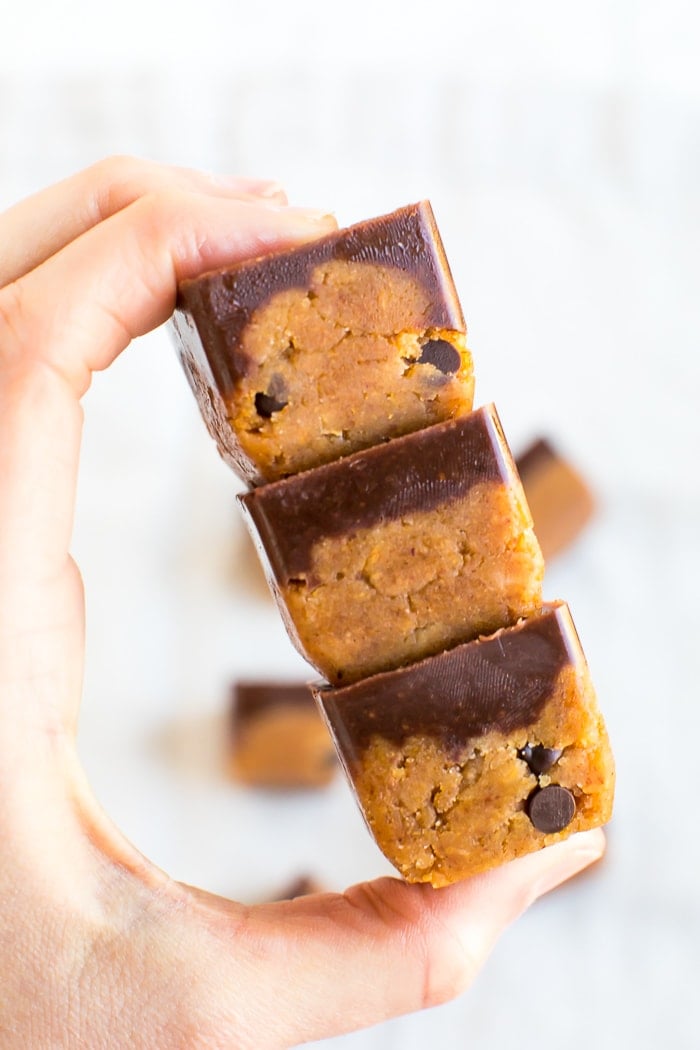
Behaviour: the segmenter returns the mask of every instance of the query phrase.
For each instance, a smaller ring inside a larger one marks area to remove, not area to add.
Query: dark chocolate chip
[[[418,363],[430,364],[445,374],[453,374],[459,370],[461,362],[460,354],[450,343],[442,339],[428,340],[423,346],[421,355],[418,359]]]
[[[547,772],[559,759],[563,753],[561,749],[546,748],[542,745],[535,745],[534,747],[528,744],[518,752],[518,757],[525,761],[532,772],[537,775]]]
[[[255,405],[257,413],[264,418],[270,418],[273,413],[280,411],[286,407],[287,402],[279,400],[270,394],[259,392],[255,396]]]
[[[546,834],[558,832],[567,827],[572,820],[576,811],[576,804],[573,794],[567,789],[559,785],[550,785],[542,789],[538,789],[530,796],[527,808],[528,816],[536,829]]]

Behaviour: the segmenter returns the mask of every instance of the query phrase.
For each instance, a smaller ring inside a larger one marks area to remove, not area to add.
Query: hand
[[[0,1043],[5,1048],[249,1048],[283,1047],[369,1025],[398,1014],[441,1002],[461,992],[474,976],[497,936],[531,901],[601,855],[602,834],[587,833],[467,882],[439,891],[389,878],[353,887],[342,895],[327,894],[251,908],[178,884],[151,864],[124,839],[95,802],[76,758],[75,739],[83,663],[83,594],[79,571],[69,555],[82,417],[80,403],[95,370],[105,369],[133,338],[164,322],[173,309],[178,280],[268,249],[315,238],[334,227],[330,217],[290,207],[275,184],[226,180],[125,159],[103,162],[0,215],[0,603]]]

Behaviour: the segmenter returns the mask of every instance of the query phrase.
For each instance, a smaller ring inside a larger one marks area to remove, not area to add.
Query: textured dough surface
[[[561,673],[539,720],[507,736],[495,731],[476,738],[456,752],[434,737],[410,736],[402,746],[375,735],[350,773],[361,808],[380,849],[409,882],[429,882],[439,887],[480,872],[584,830],[605,824],[611,815],[615,769],[607,735],[587,671],[569,665]],[[556,783],[572,791],[577,808],[572,822],[561,832],[546,835],[535,828],[527,815],[526,802],[534,789]],[[536,776],[517,752],[528,744],[560,749],[564,752],[547,773]]]
[[[499,483],[487,482],[474,485],[462,499],[346,535],[327,537],[313,547],[312,568],[305,579],[277,589],[291,634],[306,657],[333,683],[345,683],[408,663],[481,634],[488,634],[540,609],[543,563],[527,507],[516,488]]]
[[[364,263],[331,261],[314,269],[308,289],[294,288],[280,292],[254,312],[240,339],[240,358],[245,361],[246,374],[225,401],[230,422],[243,451],[266,482],[294,474],[389,439],[471,411],[474,386],[471,355],[463,332],[425,327],[420,323],[429,306],[428,294],[420,282],[397,269]],[[440,339],[456,348],[460,367],[447,373],[428,361],[419,361],[425,345]]]
[[[330,782],[337,770],[337,759],[330,735],[315,707],[311,705],[306,710],[293,706],[280,706],[272,707],[251,718],[238,728],[233,740],[230,762],[230,772],[234,778],[244,783],[261,787],[284,788],[309,788],[322,786]]]

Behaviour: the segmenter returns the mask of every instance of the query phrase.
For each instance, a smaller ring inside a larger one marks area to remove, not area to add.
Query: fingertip
[[[600,859],[605,849],[605,836],[599,828],[570,837],[562,842],[553,845],[543,850],[537,855],[540,859],[540,871],[534,882],[534,890],[533,901],[561,885]]]
[[[318,229],[319,234],[337,229],[338,225],[335,216],[327,210],[311,208],[286,206],[278,209],[280,215],[284,215],[286,219]]]
[[[499,936],[538,899],[578,874],[601,857],[605,848],[605,837],[600,828],[572,836],[565,840],[529,854],[463,881],[434,891],[423,898],[423,906],[443,923],[447,924],[469,947],[472,958],[484,959]]]
[[[574,835],[562,841],[522,857],[488,873],[483,877],[487,882],[492,899],[501,899],[502,905],[503,925],[507,925],[538,899],[555,889],[600,859],[605,849],[605,836],[600,828]]]
[[[224,222],[224,208],[216,208],[218,225],[216,237],[199,237],[200,259],[178,260],[178,277],[191,276],[206,269],[230,265],[268,253],[287,250],[319,239],[333,232],[337,227],[334,216],[323,210],[295,207],[277,206],[268,202],[230,201],[231,210],[226,212],[227,218]]]
[[[337,222],[334,215],[326,209],[275,204],[271,200],[239,199],[226,202],[231,206],[230,217],[235,224],[234,233],[238,239],[252,237],[258,240],[257,248],[261,251],[272,251],[321,238],[337,229]]]
[[[287,204],[287,195],[283,187],[279,182],[271,180],[256,180],[252,185],[250,190],[251,194],[263,199],[271,199],[283,204]]]
[[[202,180],[206,186],[220,192],[222,191],[235,197],[246,197],[263,202],[269,201],[279,204],[287,204],[286,192],[280,182],[276,180],[255,178],[211,172],[198,172],[190,169],[186,169],[197,180]]]

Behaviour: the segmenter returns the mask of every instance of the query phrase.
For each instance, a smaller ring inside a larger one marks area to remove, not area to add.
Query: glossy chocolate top
[[[236,344],[252,313],[282,291],[292,288],[307,288],[314,268],[330,261],[349,261],[396,268],[414,277],[428,292],[429,306],[424,319],[425,327],[465,330],[465,322],[430,204],[424,201],[400,209],[388,215],[366,221],[335,232],[317,241],[289,250],[268,255],[182,282],[179,287],[178,308],[190,312],[198,330],[215,380],[221,393],[229,392],[247,369],[247,360],[236,349]]]
[[[238,723],[245,721],[272,707],[296,706],[307,707],[313,704],[313,695],[309,686],[304,683],[298,683],[267,681],[239,681],[232,688],[232,713],[234,721]]]
[[[462,497],[477,483],[491,480],[509,482],[515,470],[493,404],[459,419],[440,423],[278,482],[272,483],[239,497],[255,525],[278,583],[282,585],[310,570],[313,547],[323,536],[346,535],[419,511],[427,511]]]
[[[351,765],[354,756],[368,745],[375,733],[400,747],[410,735],[424,735],[440,739],[448,750],[460,751],[467,742],[493,730],[506,734],[537,721],[553,691],[558,676],[565,666],[583,661],[580,644],[566,604],[560,603],[545,607],[541,614],[483,639],[471,642],[407,667],[386,672],[340,689],[313,687],[317,701],[324,712],[345,760]]]

